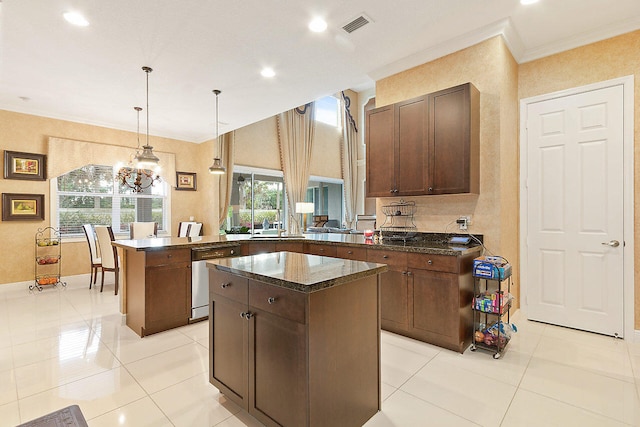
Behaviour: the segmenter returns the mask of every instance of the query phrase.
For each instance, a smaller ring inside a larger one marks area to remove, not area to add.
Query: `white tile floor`
[[[102,294],[96,289],[89,290],[85,283],[70,284],[66,289],[47,288],[42,292],[29,293],[25,286],[0,286],[0,426],[13,426],[72,404],[79,405],[90,426],[186,426],[260,426],[257,422],[229,401],[208,383],[208,322],[202,322],[140,339],[135,333],[122,324],[112,286],[106,286]],[[386,332],[382,333],[383,408],[365,426],[611,426],[640,426],[640,344],[517,319],[512,320],[519,328],[502,359],[494,360],[489,353],[478,351],[459,354]]]

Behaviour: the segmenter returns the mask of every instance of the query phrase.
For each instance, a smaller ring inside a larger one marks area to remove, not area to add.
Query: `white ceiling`
[[[234,0],[0,0],[0,109],[136,131],[135,105],[145,107],[145,74],[140,67],[149,66],[155,70],[149,75],[150,134],[196,142],[212,139],[215,134],[215,97],[211,90],[220,89],[220,133],[236,129],[323,96],[349,88],[362,89],[373,86],[374,81],[502,33],[519,63],[640,28],[640,0],[543,0],[531,6],[520,5],[519,0]],[[363,12],[374,21],[349,35],[340,28]],[[92,25],[74,28],[61,17],[69,10],[81,11]],[[317,14],[328,20],[329,29],[323,34],[310,33],[306,24]],[[278,74],[270,80],[259,75],[263,66],[271,66]],[[144,110],[141,117],[141,131],[145,132]]]

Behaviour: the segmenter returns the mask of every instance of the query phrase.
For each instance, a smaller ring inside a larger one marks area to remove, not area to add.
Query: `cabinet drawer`
[[[158,266],[163,265],[181,263],[191,263],[191,253],[190,249],[181,249],[177,250],[171,250],[149,251],[145,253],[146,257],[146,266]]]
[[[321,244],[308,243],[306,253],[316,255],[334,257],[336,256],[336,246],[327,245]]]
[[[427,270],[447,272],[454,273],[458,273],[458,258],[455,256],[441,255],[427,254],[407,253],[408,267],[411,268],[417,268]]]
[[[341,246],[337,247],[336,256],[339,258],[354,260],[365,261],[367,260],[367,250],[364,248],[348,247],[344,247]]]
[[[215,269],[209,268],[209,288],[210,292],[247,305],[248,299],[248,279],[228,273],[220,271]]]
[[[300,323],[305,323],[305,309],[307,294],[291,290],[254,281],[249,281],[249,305],[287,319]]]
[[[403,252],[395,251],[381,250],[377,250],[367,249],[367,262],[373,262],[387,264],[394,267],[398,267],[404,269],[407,265],[407,254]]]

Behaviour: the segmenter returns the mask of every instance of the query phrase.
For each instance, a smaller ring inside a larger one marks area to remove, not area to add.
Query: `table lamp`
[[[302,214],[303,216],[303,232],[306,232],[307,218],[307,214],[309,213],[313,213],[314,211],[314,203],[312,202],[297,202],[296,205],[296,213],[298,214]]]

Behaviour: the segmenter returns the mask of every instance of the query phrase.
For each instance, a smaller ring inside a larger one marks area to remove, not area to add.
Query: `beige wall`
[[[0,149],[4,150],[46,154],[48,137],[53,137],[115,145],[135,147],[136,143],[135,133],[0,110]],[[0,221],[0,245],[3,249],[2,261],[0,265],[0,283],[8,283],[33,279],[34,270],[34,236],[38,229],[49,226],[49,181],[29,181],[0,179],[0,193],[29,193],[45,195],[45,221]],[[199,146],[187,142],[151,137],[151,143],[156,150],[175,153],[176,159],[176,170],[196,172],[191,163],[192,159],[199,159]],[[87,244],[83,242],[62,243],[62,275],[89,273],[89,258]],[[198,217],[202,216],[203,208],[198,200],[199,192],[172,191],[173,195],[171,229],[176,230],[178,221],[187,220],[190,215]],[[199,180],[208,178],[199,173]]]
[[[469,82],[473,83],[480,93],[480,195],[451,195],[410,197],[406,200],[414,200],[417,206],[415,221],[419,231],[444,232],[455,232],[457,227],[454,221],[461,215],[472,215],[470,232],[484,235],[487,248],[492,252],[506,257],[513,264],[517,284],[518,270],[518,224],[513,215],[518,210],[517,152],[517,65],[501,37],[496,37],[479,44],[376,82],[376,106],[382,106]],[[377,201],[378,224],[382,225],[384,218],[381,211],[381,206],[398,200],[400,198],[384,198]]]
[[[274,116],[237,130],[235,137],[235,161],[238,165],[264,168],[275,170],[281,170],[280,163],[280,157],[278,145],[276,117]],[[340,135],[339,130],[323,123],[317,123],[316,127],[314,144],[312,152],[311,175],[335,178],[342,178],[340,163]]]
[[[636,80],[634,98],[635,127],[634,132],[634,159],[635,163],[634,176],[635,199],[634,214],[635,229],[638,230],[640,215],[640,199],[637,195],[640,188],[639,160],[640,122],[640,85],[637,80],[640,75],[640,30],[627,34],[520,65],[518,78],[519,98],[521,99],[630,75]],[[638,280],[640,269],[640,260],[636,257],[634,268],[635,322],[635,329],[640,329],[640,284]],[[639,247],[640,241],[637,232],[634,239],[635,248]]]
[[[213,235],[218,229],[218,176],[210,175],[207,170],[212,162],[215,150],[214,139],[200,144],[151,136],[150,143],[156,150],[175,154],[175,171],[197,172],[197,191],[177,191],[172,188],[171,225],[172,235],[176,233],[178,221],[188,221],[190,216],[203,223],[204,233]],[[47,140],[52,137],[131,147],[132,152],[136,144],[136,133],[0,110],[0,150],[5,150],[47,154]],[[0,284],[31,280],[34,273],[34,236],[38,229],[49,226],[49,181],[27,181],[0,179],[0,193],[32,193],[45,195],[45,221],[0,222],[0,245],[3,249],[3,256],[0,265]],[[235,159],[237,164],[280,170],[275,116],[236,131]],[[339,136],[334,128],[318,123],[314,148],[311,174],[336,178],[341,178],[339,143]],[[87,244],[84,240],[79,242],[62,242],[62,276],[88,273],[90,268]]]

